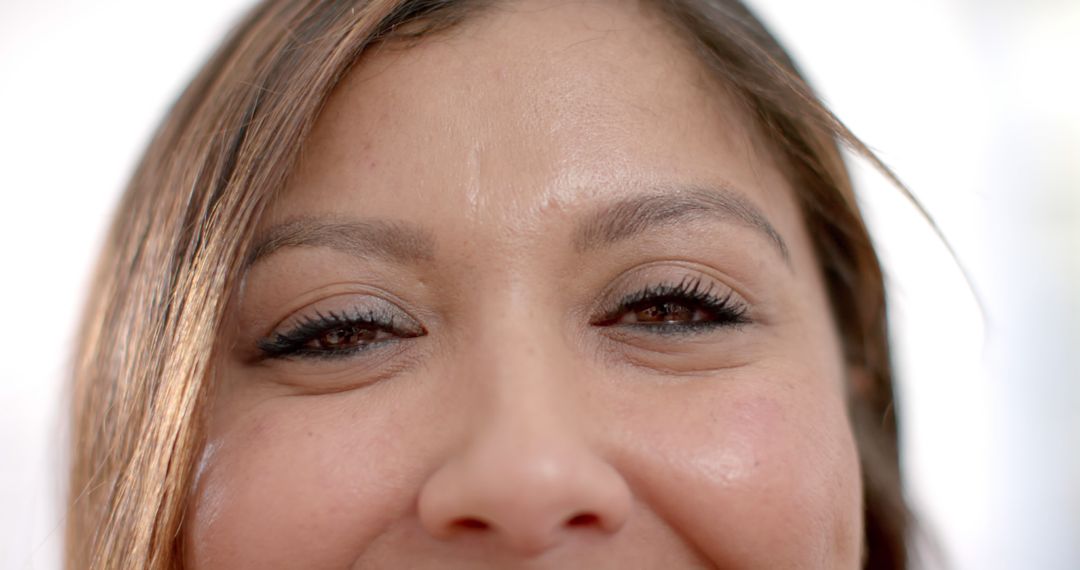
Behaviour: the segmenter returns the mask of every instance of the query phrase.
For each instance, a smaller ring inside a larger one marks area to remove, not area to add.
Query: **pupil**
[[[356,327],[343,327],[331,331],[324,334],[321,340],[322,345],[328,347],[336,347],[356,345],[373,339],[375,331]]]
[[[678,303],[668,302],[653,305],[638,313],[638,321],[655,322],[678,322],[690,320],[691,314],[690,309],[684,305]]]
[[[350,337],[351,330],[344,328],[339,328],[334,330],[330,330],[326,335],[325,339],[326,343],[333,346],[345,342]]]

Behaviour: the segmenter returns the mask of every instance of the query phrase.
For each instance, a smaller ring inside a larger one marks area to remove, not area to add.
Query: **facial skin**
[[[743,111],[659,19],[626,3],[529,3],[494,8],[413,47],[388,45],[366,57],[334,94],[320,117],[290,183],[260,225],[258,255],[235,299],[220,343],[207,443],[184,533],[186,565],[201,569],[284,568],[857,568],[862,532],[858,461],[845,409],[845,369],[819,272],[788,181]],[[392,320],[394,324],[321,326],[319,318]]]

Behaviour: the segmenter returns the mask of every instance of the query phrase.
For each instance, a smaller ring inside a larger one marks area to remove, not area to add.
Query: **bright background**
[[[901,194],[864,166],[855,165],[863,199],[884,258],[891,297],[908,491],[925,526],[936,536],[949,567],[959,569],[1080,569],[1080,62],[1080,2],[1073,0],[751,0],[843,120],[896,170],[937,221],[971,277],[972,291],[942,244]],[[62,524],[64,375],[74,341],[74,325],[91,266],[118,192],[169,103],[250,0],[188,0],[182,3],[140,0],[0,0],[0,348],[0,569],[58,568]]]

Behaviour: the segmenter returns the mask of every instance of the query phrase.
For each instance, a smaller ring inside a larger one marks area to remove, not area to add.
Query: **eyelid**
[[[680,263],[674,266],[669,264],[654,264],[625,273],[608,287],[589,318],[589,324],[603,330],[605,335],[630,339],[637,338],[690,337],[707,335],[757,322],[750,303],[734,288],[704,271],[695,270]],[[640,310],[654,302],[658,305],[667,302],[678,303],[698,311],[703,309],[709,317],[700,320],[623,322],[631,311]]]
[[[298,324],[313,317],[318,318],[320,313],[335,313],[346,316],[354,316],[371,312],[399,315],[404,317],[403,322],[415,323],[419,326],[420,320],[402,306],[405,304],[393,296],[377,291],[364,290],[344,292],[312,299],[295,308],[283,317],[274,321],[272,326],[262,331],[261,337],[271,336],[277,332],[293,328]]]
[[[255,344],[262,359],[288,359],[294,357],[304,359],[318,359],[345,358],[375,349],[398,341],[425,335],[427,332],[423,325],[398,305],[377,296],[363,295],[369,303],[350,303],[343,309],[325,309],[319,307],[320,302],[310,304],[282,320],[267,334],[259,338]],[[344,348],[322,349],[304,348],[305,344],[336,328],[357,327],[390,333],[393,337]],[[339,302],[336,306],[344,306]]]
[[[632,304],[655,298],[668,296],[696,298],[710,298],[719,301],[729,301],[734,305],[738,305],[749,309],[750,305],[735,289],[713,278],[698,272],[681,272],[678,276],[673,276],[669,274],[648,279],[620,279],[602,294],[601,301],[593,311],[594,316],[591,320],[595,320],[600,316],[609,315],[615,311],[621,310]],[[625,280],[638,284],[631,286],[625,285]]]
[[[399,315],[394,313],[369,310],[364,315],[360,311],[346,312],[341,314],[331,311],[326,314],[316,310],[314,316],[306,315],[299,319],[294,325],[284,332],[275,331],[271,336],[288,336],[302,332],[311,332],[338,327],[363,325],[371,328],[393,333],[411,334],[417,329],[422,329],[422,327],[410,327],[414,330],[408,330],[400,325]]]
[[[711,264],[695,259],[679,257],[654,258],[631,266],[625,266],[610,276],[588,311],[595,312],[602,305],[610,306],[613,299],[620,298],[648,286],[664,283],[676,284],[687,278],[700,279],[703,283],[715,285],[715,291],[732,291],[736,298],[751,306],[756,306],[759,300],[742,280]]]

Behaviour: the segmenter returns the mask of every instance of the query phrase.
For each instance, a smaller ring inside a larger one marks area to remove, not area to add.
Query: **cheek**
[[[623,369],[617,381],[593,383],[596,390],[579,394],[593,421],[582,425],[595,447],[626,481],[640,507],[652,511],[683,540],[720,568],[856,568],[861,537],[861,490],[855,450],[835,376],[802,361],[803,366],[759,364],[725,372],[722,377],[666,380],[627,378]],[[229,408],[228,399],[215,405],[216,415],[234,418],[210,427],[209,442],[185,529],[185,559],[192,568],[349,568],[401,522],[413,529],[419,490],[456,444],[468,439],[470,423],[450,410],[478,410],[467,396],[449,397],[416,378],[328,396],[268,397],[242,409]],[[396,557],[418,552],[411,543],[391,553]]]
[[[637,411],[638,422],[650,428],[628,431],[635,441],[624,445],[623,472],[633,477],[639,496],[719,567],[818,568],[857,567],[862,534],[860,475],[854,443],[840,398],[807,398],[804,389],[825,381],[794,377],[782,382],[764,381],[756,372],[753,379],[721,378],[726,387],[687,385],[681,394],[651,399],[650,408]]]
[[[199,569],[295,567],[318,568],[346,568],[395,515],[412,507],[418,469],[405,431],[393,419],[393,407],[358,405],[349,397],[333,399],[315,396],[271,399],[257,406],[242,419],[232,422],[227,432],[212,438],[204,456],[205,468],[199,477],[195,500],[186,528],[186,559]],[[362,423],[357,421],[358,414],[367,414]]]

